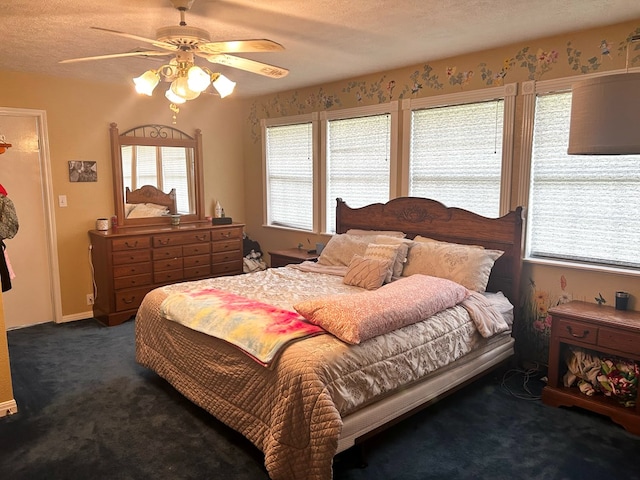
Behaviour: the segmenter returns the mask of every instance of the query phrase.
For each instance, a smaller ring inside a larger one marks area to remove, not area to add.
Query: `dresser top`
[[[163,226],[118,227],[104,231],[100,230],[89,230],[89,234],[95,236],[111,238],[136,235],[162,234],[199,231],[222,230],[233,228],[243,228],[244,224],[235,223],[220,225],[212,225],[209,223],[187,223],[174,226],[167,225]]]

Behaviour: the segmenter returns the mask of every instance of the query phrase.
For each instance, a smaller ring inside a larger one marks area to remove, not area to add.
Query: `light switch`
[[[67,199],[66,195],[59,195],[59,206],[62,207],[67,207]]]

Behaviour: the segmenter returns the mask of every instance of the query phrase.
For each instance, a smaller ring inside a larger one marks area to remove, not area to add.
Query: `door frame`
[[[0,107],[0,116],[27,117],[35,118],[39,145],[40,183],[41,183],[44,213],[44,221],[46,237],[46,245],[48,264],[48,273],[52,289],[50,295],[53,309],[53,322],[58,323],[63,322],[61,293],[57,247],[57,234],[55,222],[55,207],[49,147],[46,111],[42,110]]]

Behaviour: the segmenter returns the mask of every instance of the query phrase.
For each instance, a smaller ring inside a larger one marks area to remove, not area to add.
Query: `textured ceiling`
[[[286,78],[273,79],[227,67],[215,68],[237,82],[235,96],[252,96],[314,85],[404,66],[430,62],[438,59],[532,39],[640,18],[640,0],[392,0],[196,0],[186,17],[187,25],[207,29],[214,41],[260,38],[275,40],[287,49],[282,52],[238,55],[290,69]],[[116,30],[147,38],[155,38],[156,28],[178,25],[180,16],[168,0],[12,0],[2,2],[2,26],[0,30],[0,56],[3,69],[110,82],[130,83],[132,77],[161,64],[158,58],[122,58],[62,65],[57,62],[64,59],[150,49],[148,44],[90,29],[94,26]]]

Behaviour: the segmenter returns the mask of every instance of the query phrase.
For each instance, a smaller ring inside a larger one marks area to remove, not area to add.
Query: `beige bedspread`
[[[252,361],[229,344],[161,318],[158,307],[169,291],[180,291],[181,283],[150,292],[141,304],[136,321],[136,349],[138,362],[154,370],[188,398],[249,439],[265,453],[265,465],[272,479],[331,479],[332,464],[341,430],[342,417],[404,385],[409,384],[471,351],[483,342],[466,310],[460,306],[449,309],[428,319],[356,345],[348,345],[329,335],[322,335],[297,342],[285,349],[274,368],[269,370]],[[252,274],[205,280],[201,282],[286,308],[303,299],[330,294],[345,293],[360,289],[343,285],[339,276],[302,272],[285,266]]]

